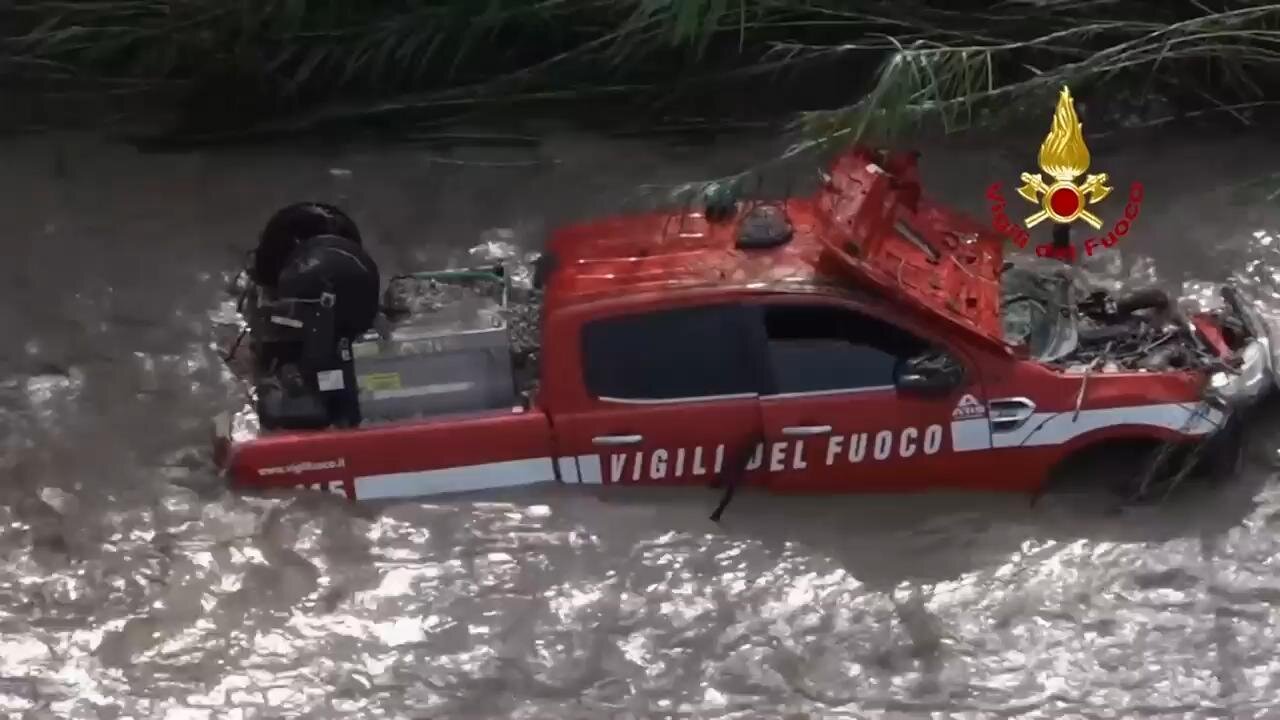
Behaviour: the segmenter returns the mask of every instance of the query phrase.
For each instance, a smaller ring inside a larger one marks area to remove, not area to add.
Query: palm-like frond
[[[978,116],[1018,106],[1033,94],[1064,83],[1125,87],[1177,95],[1226,112],[1280,92],[1280,4],[1248,0],[1191,1],[1009,0],[996,4],[972,0],[566,0],[392,0],[368,3],[314,0],[17,0],[15,32],[0,41],[7,64],[38,72],[188,88],[188,97],[205,97],[246,87],[287,113],[318,107],[317,117],[480,103],[512,97],[577,97],[644,90],[645,103],[675,87],[707,95],[723,78],[773,78],[812,67],[849,101],[802,115],[796,127],[810,144],[886,138],[929,117],[949,128],[966,127]]]

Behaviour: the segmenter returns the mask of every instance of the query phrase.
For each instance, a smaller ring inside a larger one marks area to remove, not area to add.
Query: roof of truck
[[[702,212],[652,213],[605,218],[560,229],[550,245],[556,268],[549,291],[567,303],[592,299],[604,294],[650,291],[656,288],[698,285],[769,283],[780,281],[811,282],[824,278],[818,266],[823,246],[812,230],[812,201],[792,199],[785,203],[795,231],[791,240],[775,248],[742,251],[736,247],[737,221],[710,223]]]
[[[920,195],[911,200],[911,210],[898,210],[884,188],[874,186],[884,171],[855,151],[835,162],[826,187],[814,195],[770,203],[783,209],[793,231],[790,240],[773,247],[746,250],[738,246],[739,228],[756,203],[740,202],[736,215],[722,221],[710,222],[701,211],[655,212],[609,217],[564,227],[555,232],[548,247],[554,267],[547,283],[547,305],[554,308],[666,289],[715,288],[795,289],[797,285],[866,287],[875,285],[948,316],[989,337],[1001,337],[998,276],[1002,259],[1000,238],[974,220]],[[923,236],[931,256],[919,248]]]

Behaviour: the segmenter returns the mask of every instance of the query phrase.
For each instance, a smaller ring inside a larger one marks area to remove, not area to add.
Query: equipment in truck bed
[[[280,210],[267,225],[248,269],[240,306],[247,319],[255,407],[263,430],[299,430],[357,426],[369,421],[389,421],[513,406],[518,400],[514,371],[529,364],[530,347],[513,354],[509,319],[512,286],[506,267],[501,263],[486,267],[414,273],[392,277],[379,302],[377,265],[361,248],[356,224],[337,208],[317,203],[297,203]]]
[[[391,420],[511,406],[516,400],[511,346],[507,318],[509,285],[501,267],[416,273],[391,279],[383,300],[384,321],[357,339],[352,345],[361,409],[368,420]]]

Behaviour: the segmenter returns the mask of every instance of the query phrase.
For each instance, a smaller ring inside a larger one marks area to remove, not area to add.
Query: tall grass
[[[239,128],[266,123],[301,129],[324,121],[412,115],[437,117],[491,103],[530,100],[545,102],[613,97],[643,108],[674,98],[699,100],[715,89],[749,87],[756,96],[793,89],[798,83],[814,86],[796,126],[810,144],[888,135],[931,117],[955,128],[1022,105],[1039,93],[1067,82],[1080,94],[1126,91],[1138,101],[1154,93],[1173,98],[1186,111],[1220,110],[1247,121],[1247,110],[1280,98],[1280,4],[1243,0],[1045,0],[1030,2],[959,0],[388,0],[20,0],[2,41],[4,65],[49,82],[70,79],[138,93],[183,110],[188,123]]]

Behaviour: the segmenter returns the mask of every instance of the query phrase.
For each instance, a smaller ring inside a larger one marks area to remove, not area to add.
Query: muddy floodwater
[[[7,140],[0,150],[0,715],[16,718],[693,718],[1280,717],[1280,494],[1271,459],[1280,434],[1260,420],[1245,474],[1214,489],[1186,491],[1162,504],[1117,511],[1101,500],[947,495],[784,500],[740,494],[718,526],[705,519],[719,498],[714,492],[595,494],[550,488],[450,501],[357,507],[320,493],[258,498],[226,492],[208,468],[209,417],[239,400],[211,342],[225,283],[273,209],[300,198],[338,201],[353,213],[384,273],[449,263],[486,238],[510,236],[535,247],[549,224],[645,202],[635,188],[723,174],[778,149],[775,141],[735,139],[704,146],[557,135],[536,149],[439,150],[420,146],[283,149],[152,155],[82,137]],[[1160,281],[1185,298],[1233,273],[1268,300],[1280,289],[1280,199],[1242,184],[1280,170],[1280,147],[1265,138],[1165,134],[1093,147],[1094,172],[1108,172],[1118,189],[1145,183],[1143,213],[1100,269]],[[1019,171],[1033,171],[1038,137],[994,151],[950,142],[925,149],[924,172],[934,193],[983,214],[987,184],[999,180],[1012,204]],[[1125,203],[1119,191],[1098,212],[1113,220]]]

